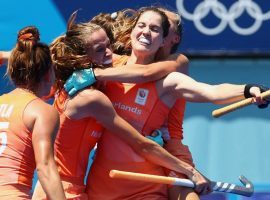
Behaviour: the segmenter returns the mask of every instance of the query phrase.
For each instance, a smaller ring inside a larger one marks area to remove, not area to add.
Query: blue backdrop
[[[142,6],[161,5],[181,13],[184,25],[184,31],[183,42],[181,48],[183,52],[191,54],[207,54],[211,53],[218,54],[244,54],[248,53],[257,54],[261,53],[270,55],[270,39],[269,35],[270,25],[270,1],[258,0],[175,0],[111,0],[87,1],[83,0],[68,1],[62,0],[43,0],[38,2],[31,0],[19,1],[15,0],[1,1],[0,14],[0,28],[1,48],[11,48],[15,40],[17,30],[23,26],[31,24],[37,25],[40,28],[44,41],[49,42],[54,38],[65,31],[66,22],[72,12],[79,9],[78,19],[85,22],[95,15],[101,12],[113,12],[127,7],[136,9]]]
[[[184,142],[190,146],[197,167],[211,179],[238,183],[237,178],[240,174],[244,174],[255,183],[258,190],[270,190],[270,159],[269,155],[270,127],[270,109],[260,110],[253,106],[241,109],[218,119],[211,118],[211,111],[220,107],[213,105],[188,103],[184,124],[185,137]],[[221,52],[230,53],[234,52],[247,53],[267,53],[270,49],[270,41],[269,36],[270,24],[269,19],[270,1],[232,0],[222,1],[210,0],[206,1],[190,0],[186,1],[178,0],[177,5],[175,0],[160,0],[157,4],[177,9],[183,8],[184,39],[180,50],[185,53],[198,53]],[[65,32],[67,19],[74,10],[80,9],[78,21],[86,21],[99,12],[111,12],[128,7],[136,8],[153,4],[157,1],[113,0],[87,1],[79,0],[75,1],[53,0],[46,0],[38,1],[28,0],[22,1],[10,0],[1,2],[0,13],[0,50],[7,50],[12,48],[15,43],[17,31],[25,25],[35,25],[40,29],[42,41],[50,42],[58,35]],[[191,60],[190,70],[191,76],[198,80],[214,84],[223,82],[242,83],[262,83],[270,86],[270,59],[256,59],[252,57],[240,60],[234,59]],[[209,30],[222,22],[218,18],[224,19],[223,30],[219,33],[210,32],[205,33],[198,29],[201,23],[195,20],[200,19]],[[1,67],[0,72],[0,94],[9,91],[12,87],[4,75],[5,67]],[[239,29],[235,29],[234,22],[229,22],[234,17],[238,25],[247,29],[260,19],[261,23],[257,30],[251,34],[246,31],[244,35]],[[244,10],[236,6],[241,2]],[[269,195],[260,199],[270,199]],[[229,196],[230,199],[238,199],[234,196]],[[194,15],[195,10],[201,14]],[[191,16],[189,13],[193,13],[193,20]]]

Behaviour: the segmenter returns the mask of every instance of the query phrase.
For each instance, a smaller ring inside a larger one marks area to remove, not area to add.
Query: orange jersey
[[[164,148],[173,155],[179,159],[189,164],[194,167],[195,167],[192,157],[191,153],[189,150],[188,146],[187,146],[182,143],[183,135],[183,126],[182,128],[185,109],[185,105],[186,103],[185,99],[178,99],[174,105],[170,110],[167,127],[168,127],[169,135],[162,135],[165,140]],[[182,178],[187,178],[187,176],[183,174],[175,172],[171,170],[167,169],[165,169],[165,175],[170,176]]]
[[[147,161],[136,153],[123,141],[112,133],[113,130],[107,130],[99,142],[96,158],[91,168],[90,175],[88,179],[87,191],[89,195],[89,199],[124,200],[148,199],[149,200],[164,200],[168,198],[166,185],[147,183],[136,181],[131,181],[111,179],[108,174],[111,169],[153,174],[158,175],[164,175],[163,168]],[[154,82],[141,84],[130,84],[114,82],[108,82],[106,89],[106,93],[112,102],[117,113],[131,124],[135,128],[144,135],[148,135],[154,130],[162,126],[168,118],[169,108],[159,99]]]
[[[174,105],[170,110],[168,118],[168,124],[167,124],[169,132],[169,138],[181,139],[182,141],[183,137],[183,129],[182,124],[183,126],[183,121],[185,109],[186,102],[185,99],[178,99]]]
[[[164,141],[165,141],[164,148],[173,155],[179,159],[189,164],[193,167],[195,167],[191,153],[189,150],[188,146],[187,146],[182,143],[183,135],[183,126],[182,128],[183,122],[185,109],[186,101],[185,99],[178,99],[170,110],[168,118],[167,128],[168,126],[169,135],[163,135]],[[179,173],[176,172],[169,169],[165,169],[165,175],[170,176],[182,178],[187,178],[187,176],[183,174]]]
[[[83,185],[84,178],[87,170],[88,160],[90,152],[94,147],[102,134],[103,130],[102,126],[93,118],[85,118],[78,120],[73,120],[69,118],[64,114],[65,106],[67,100],[67,96],[63,91],[56,98],[54,104],[60,115],[60,126],[55,142],[55,157],[61,179],[70,182],[74,184]]]
[[[83,185],[77,185],[71,182],[64,181],[62,180],[61,182],[63,187],[66,198],[66,199],[73,200],[88,200],[88,197],[85,191],[85,186]],[[32,198],[32,200],[47,200],[47,197],[39,181],[37,181]]]
[[[23,121],[23,114],[25,109],[30,102],[38,98],[34,95],[27,92],[15,90],[7,94],[0,96],[0,199],[5,198],[9,192],[16,196],[14,192],[18,194],[18,199],[23,198],[27,198],[22,196],[23,195],[29,196],[32,185],[32,180],[34,171],[36,166],[34,152],[32,144],[32,133],[28,130]]]

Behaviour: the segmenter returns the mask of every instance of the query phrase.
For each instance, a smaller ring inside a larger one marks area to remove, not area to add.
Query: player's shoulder
[[[101,104],[108,101],[108,97],[102,92],[96,89],[90,88],[80,91],[75,97],[74,97],[69,101],[73,102],[70,104],[69,102],[69,105],[71,105],[82,108],[83,107],[91,108],[91,107],[100,105]]]
[[[58,113],[56,109],[51,105],[43,101],[42,99],[38,98],[36,99],[35,99],[28,104],[26,108],[26,112],[35,113],[35,114],[44,118],[50,118],[54,119],[58,118]]]

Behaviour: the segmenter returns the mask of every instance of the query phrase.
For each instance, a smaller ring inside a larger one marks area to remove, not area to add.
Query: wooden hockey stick
[[[195,185],[191,180],[171,177],[161,176],[146,174],[130,172],[121,171],[117,170],[111,170],[109,174],[111,178],[115,178],[131,180],[136,181],[143,181],[148,182],[165,184],[181,186],[190,187],[194,189]],[[253,185],[248,179],[243,176],[240,176],[239,179],[244,185],[245,186],[239,186],[234,184],[223,182],[219,182],[211,181],[211,186],[213,191],[232,193],[245,196],[252,196],[254,189]]]

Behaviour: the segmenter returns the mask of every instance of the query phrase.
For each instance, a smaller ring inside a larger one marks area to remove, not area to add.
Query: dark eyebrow
[[[155,25],[150,25],[150,27],[159,28],[163,28],[161,26]]]

